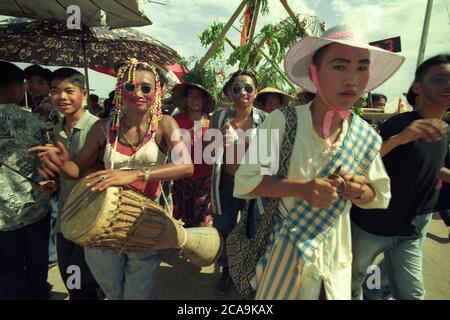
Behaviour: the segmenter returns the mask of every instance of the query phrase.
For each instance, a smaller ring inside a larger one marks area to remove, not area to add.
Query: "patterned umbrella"
[[[169,65],[175,63],[179,58],[176,51],[149,36],[131,28],[110,29],[105,27],[85,27],[81,30],[69,29],[61,23],[42,20],[16,19],[10,19],[0,24],[0,59],[16,62],[25,62],[46,65],[98,68],[112,67],[116,62],[132,57],[160,65]]]

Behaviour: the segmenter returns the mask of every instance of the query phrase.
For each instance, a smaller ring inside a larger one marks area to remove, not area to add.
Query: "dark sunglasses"
[[[232,90],[234,94],[238,94],[243,91],[241,90],[244,89],[247,94],[251,93],[255,90],[254,89],[251,85],[247,84],[246,83],[243,87],[238,85],[236,85],[232,86]]]
[[[132,83],[128,82],[124,85],[125,90],[129,91],[130,92],[135,92],[136,88],[139,87],[143,94],[148,94],[152,91],[152,87],[149,85],[136,85]]]

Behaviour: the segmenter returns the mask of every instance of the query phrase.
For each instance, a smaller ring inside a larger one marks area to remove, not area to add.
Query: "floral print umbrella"
[[[134,57],[140,60],[160,65],[169,65],[175,63],[179,58],[176,51],[149,36],[131,28],[110,29],[106,27],[85,27],[81,30],[68,29],[64,24],[42,20],[16,19],[10,19],[0,24],[0,59],[16,62],[23,62],[46,65],[98,68],[112,67],[119,61]]]

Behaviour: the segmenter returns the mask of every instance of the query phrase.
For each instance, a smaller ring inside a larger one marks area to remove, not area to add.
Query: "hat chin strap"
[[[332,145],[329,140],[331,127],[333,118],[334,118],[335,114],[338,114],[342,120],[346,119],[352,114],[349,110],[336,107],[331,105],[326,99],[322,91],[318,80],[317,69],[316,65],[313,63],[311,63],[310,68],[310,72],[312,81],[316,88],[318,94],[328,109],[324,117],[323,122],[323,134],[326,141],[328,145]]]

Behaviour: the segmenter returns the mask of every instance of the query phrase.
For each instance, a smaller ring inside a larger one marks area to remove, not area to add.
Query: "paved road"
[[[160,272],[156,286],[156,291],[159,299],[167,300],[174,299],[201,300],[214,299],[214,287],[220,276],[219,272],[214,266],[202,268],[198,268],[174,255],[168,255],[163,259]],[[427,292],[427,299],[450,300],[450,274],[449,270],[450,262],[450,242],[448,239],[449,228],[446,227],[437,215],[433,220],[431,225],[425,242],[424,257],[424,279]],[[49,280],[54,286],[54,291],[52,295],[52,299],[64,299],[67,295],[59,274],[57,268],[53,268],[49,274]],[[239,294],[234,289],[226,299],[240,299]]]

